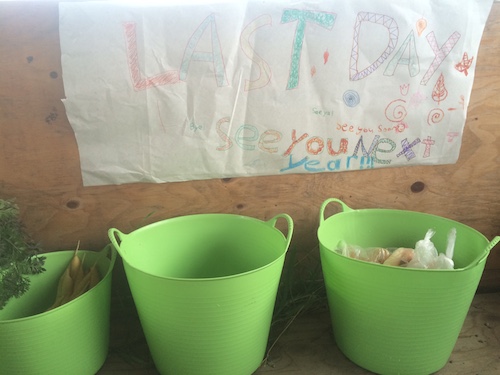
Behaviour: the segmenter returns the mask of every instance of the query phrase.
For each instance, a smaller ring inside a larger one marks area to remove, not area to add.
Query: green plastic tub
[[[338,199],[330,198],[321,205],[318,234],[321,260],[335,340],[341,351],[356,364],[375,373],[386,374],[431,374],[445,366],[452,352],[480,280],[488,254],[500,237],[496,237],[490,242],[479,232],[461,223],[437,216],[418,212],[384,209],[370,209],[354,210]],[[422,239],[431,227],[437,232],[432,239],[438,250],[445,251],[448,232],[452,227],[457,229],[454,258],[455,270],[426,270],[387,266],[345,257],[335,251],[340,240],[363,247],[414,247],[416,242]],[[342,211],[325,219],[325,208],[331,202],[339,203]]]
[[[44,312],[52,304],[55,299],[59,279],[68,265],[75,251],[60,251],[43,254],[46,258],[45,265],[46,271],[40,274],[30,276],[30,290],[19,298],[10,300],[0,312],[0,374],[11,375],[94,375],[104,363],[108,352],[109,334],[109,319],[112,270],[117,253],[109,245],[103,251],[109,254],[79,250],[79,256],[85,256],[84,264],[91,266],[98,258],[98,269],[102,280],[90,290],[74,300],[54,309]]]
[[[201,214],[178,217],[151,224],[127,234],[113,228],[109,230],[109,237],[123,259],[125,272],[154,363],[161,374],[248,375],[257,369],[264,358],[277,291],[286,253],[291,239],[293,228],[292,218],[285,214],[278,215],[266,222],[243,216],[224,214]],[[288,228],[286,236],[274,226],[279,218],[286,219]]]

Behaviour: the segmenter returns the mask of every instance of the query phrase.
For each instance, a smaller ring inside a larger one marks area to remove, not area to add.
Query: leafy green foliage
[[[19,218],[19,209],[13,202],[0,199],[0,309],[3,309],[8,301],[13,297],[18,298],[28,290],[30,285],[30,281],[27,275],[32,274],[37,274],[46,270],[43,267],[45,261],[45,257],[39,255],[40,249],[38,245],[34,243],[25,230]]]

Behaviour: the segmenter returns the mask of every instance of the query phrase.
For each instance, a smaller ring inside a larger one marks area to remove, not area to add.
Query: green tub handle
[[[495,236],[492,240],[487,246],[485,250],[485,254],[486,256],[478,261],[477,264],[484,260],[485,261],[490,252],[500,241],[500,236]]]
[[[341,212],[346,212],[354,210],[348,206],[342,201],[340,199],[334,198],[329,198],[324,201],[321,206],[320,211],[320,215],[319,222],[320,220],[320,225],[324,222],[325,218],[324,216],[324,212],[329,203],[334,202],[339,203],[342,209]]]
[[[481,263],[486,261],[490,252],[496,244],[500,242],[500,236],[495,236],[492,240],[486,247],[483,253],[481,254],[467,266],[457,270],[463,270],[461,271],[467,270],[471,268],[477,267]]]
[[[110,261],[109,267],[108,268],[105,274],[98,283],[102,282],[107,275],[112,272],[116,260],[117,254],[117,252],[113,246],[110,243],[105,246],[99,251],[96,253],[98,254],[95,261],[96,265],[100,260],[101,258],[105,258],[107,257]]]
[[[496,244],[500,242],[500,236],[495,236],[489,244],[486,249],[487,252],[490,252]]]
[[[118,253],[123,257],[126,255],[124,251],[120,248],[120,245],[123,240],[127,235],[115,228],[112,228],[108,230],[108,236],[111,242]]]
[[[112,272],[117,256],[117,252],[115,249],[115,247],[110,244],[108,244],[99,252],[104,255],[102,256],[108,256],[110,260],[110,264],[107,271],[106,275]]]
[[[291,217],[287,214],[282,213],[284,214],[279,214],[267,221],[267,225],[268,224],[274,227],[278,219],[282,218],[286,220],[288,225],[288,227],[286,237],[286,245],[285,249],[289,250],[288,249],[291,241],[294,226],[293,225],[293,221]]]

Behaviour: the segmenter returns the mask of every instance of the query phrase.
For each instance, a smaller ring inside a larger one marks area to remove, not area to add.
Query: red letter
[[[287,156],[291,154],[292,149],[294,148],[296,144],[308,137],[308,133],[304,133],[297,141],[296,136],[296,131],[294,128],[292,131],[292,142],[288,149],[287,150],[283,155],[283,156]]]
[[[268,84],[271,78],[271,69],[268,63],[263,58],[256,54],[249,41],[251,35],[256,29],[266,25],[272,25],[272,18],[268,15],[263,15],[258,18],[246,26],[242,32],[240,38],[240,42],[241,48],[246,55],[258,66],[260,71],[257,79],[252,81],[248,80],[245,81],[245,91],[262,88]]]
[[[225,145],[217,147],[218,152],[219,151],[225,151],[232,147],[232,142],[231,140],[225,132],[221,130],[221,125],[226,122],[230,122],[230,118],[228,117],[224,117],[217,122],[216,127],[217,132],[221,139],[225,141],[226,143]]]
[[[154,86],[158,86],[170,84],[174,84],[179,82],[179,71],[173,70],[151,77],[143,78],[139,68],[139,60],[137,47],[136,24],[132,22],[127,22],[123,25],[125,30],[127,54],[127,60],[129,67],[134,89],[137,91],[144,90]]]
[[[333,150],[332,145],[332,139],[328,137],[327,142],[327,149],[329,154],[333,156],[335,156],[341,154],[346,154],[348,149],[348,139],[343,137],[340,141],[339,150],[337,151]]]
[[[309,154],[315,155],[320,154],[324,147],[324,142],[322,138],[315,136],[308,140],[306,147]],[[317,144],[317,148],[315,150],[313,147],[314,142],[315,143]]]
[[[277,153],[279,148],[275,147],[266,147],[267,144],[276,143],[280,141],[282,136],[281,137],[281,133],[275,130],[266,130],[261,136],[258,144],[260,149],[263,151],[270,153]],[[271,137],[266,137],[269,136]]]

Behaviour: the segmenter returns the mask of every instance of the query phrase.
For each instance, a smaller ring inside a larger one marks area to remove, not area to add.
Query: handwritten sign
[[[65,94],[64,104],[78,143],[84,185],[98,185],[137,182],[160,182],[276,174],[332,172],[388,167],[455,163],[458,157],[481,37],[493,0],[466,1],[457,6],[457,1],[405,0],[391,2],[384,0],[352,0],[283,3],[278,1],[186,2],[179,4],[142,4],[100,2],[60,3],[60,37]]]

